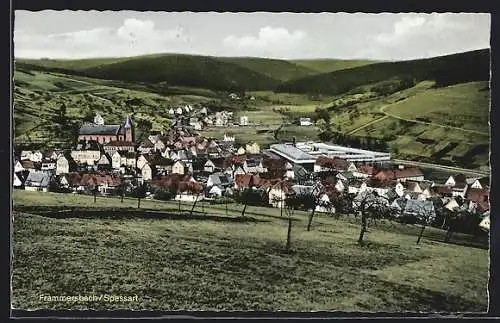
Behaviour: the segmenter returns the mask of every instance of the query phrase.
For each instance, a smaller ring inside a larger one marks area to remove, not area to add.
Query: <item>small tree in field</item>
[[[419,244],[423,235],[425,228],[433,222],[436,216],[433,205],[431,201],[427,201],[409,200],[406,205],[405,212],[410,211],[412,215],[416,218],[416,223],[421,224],[421,228],[416,244]]]
[[[137,198],[138,200],[137,208],[140,208],[141,199],[145,198],[146,196],[146,189],[145,185],[141,185],[137,187],[136,187],[134,191],[133,192],[133,196]]]
[[[122,182],[116,189],[116,194],[120,196],[121,202],[122,204],[124,201],[124,197],[126,189],[125,187],[126,187],[124,183]]]
[[[190,192],[191,194],[195,194],[196,196],[195,200],[193,203],[192,210],[191,208],[190,214],[191,216],[197,203],[199,199],[200,194],[203,192],[203,187],[196,185],[189,185],[186,187],[186,191]]]
[[[98,186],[96,185],[95,184],[91,191],[94,198],[94,203],[96,203],[96,199],[97,195],[99,192]]]
[[[285,212],[288,218],[287,239],[286,245],[285,248],[286,252],[291,252],[292,250],[291,242],[292,238],[292,218],[295,211],[302,203],[302,201],[300,197],[295,195],[294,193],[288,193],[286,196],[284,203],[285,205]]]
[[[363,245],[364,243],[364,236],[367,231],[368,218],[380,218],[387,214],[387,210],[389,207],[387,198],[379,195],[375,190],[371,192],[364,192],[359,194],[355,197],[353,201],[353,205],[354,211],[360,215],[361,219],[361,228],[358,240],[358,244]]]

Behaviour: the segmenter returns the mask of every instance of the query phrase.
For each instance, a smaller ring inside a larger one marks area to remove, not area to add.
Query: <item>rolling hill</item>
[[[443,86],[475,81],[487,81],[490,77],[490,53],[488,49],[418,60],[379,63],[310,76],[282,83],[277,87],[276,92],[325,94],[334,95],[343,93],[358,87],[393,79],[411,79],[416,81],[431,80],[435,81],[437,86]]]
[[[335,59],[305,59],[301,60],[291,60],[291,62],[299,66],[302,66],[316,72],[315,74],[334,72],[334,71],[348,69],[367,65],[376,63],[379,61],[367,60],[357,60]]]
[[[262,90],[272,88],[278,85],[279,81],[236,64],[220,61],[214,58],[185,55],[163,55],[159,56],[145,56],[93,65],[85,68],[67,68],[71,65],[67,62],[60,67],[26,63],[22,61],[16,62],[16,66],[44,71],[52,71],[101,79],[116,80],[132,82],[162,83],[166,86],[185,86],[221,90],[235,91],[241,89],[249,89]]]
[[[16,68],[22,70],[34,70],[83,76],[95,78],[122,81],[152,83],[154,84],[161,83],[168,86],[185,86],[228,91],[241,89],[248,90],[274,90],[280,83],[322,73],[373,63],[372,61],[342,60],[330,59],[289,61],[285,60],[250,57],[220,57],[177,54],[153,54],[134,57],[114,58],[101,58],[70,60],[54,59],[16,59]]]
[[[300,117],[314,117],[316,108],[321,107],[328,110],[331,117],[331,125],[336,132],[360,138],[376,138],[388,143],[397,158],[474,168],[488,167],[489,135],[488,131],[489,103],[489,49],[420,60],[380,63],[365,61],[308,60],[292,61],[239,57],[235,58],[166,54],[161,54],[127,58],[109,58],[74,60],[35,60],[17,59],[14,74],[14,139],[16,143],[52,143],[71,140],[70,136],[64,135],[71,129],[57,120],[61,105],[66,105],[68,116],[75,125],[97,111],[109,122],[121,122],[125,113],[133,113],[135,119],[143,123],[151,122],[154,129],[161,129],[169,126],[168,108],[183,104],[205,104],[212,107],[225,108],[250,117],[263,128],[276,127],[277,121],[292,122]],[[274,138],[267,133],[257,134],[255,128],[246,133],[242,128],[240,139],[264,140],[263,145]],[[318,128],[297,127],[292,134],[299,140],[318,136]],[[245,88],[247,97],[243,100],[229,100],[226,91]],[[336,63],[341,70],[317,74],[320,69],[332,69]],[[366,65],[354,67],[360,62]]]

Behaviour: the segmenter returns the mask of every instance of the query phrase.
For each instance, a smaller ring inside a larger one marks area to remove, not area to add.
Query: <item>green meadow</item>
[[[488,250],[467,246],[474,238],[458,234],[448,243],[443,243],[445,231],[428,228],[418,248],[415,244],[419,228],[415,226],[381,222],[370,224],[365,246],[361,247],[356,244],[359,222],[348,215],[339,219],[324,215],[316,215],[311,232],[306,231],[307,213],[298,211],[293,215],[292,253],[285,252],[287,222],[278,209],[249,206],[244,217],[240,215],[243,205],[229,204],[227,214],[224,205],[197,205],[191,216],[189,204],[178,206],[177,202],[143,201],[137,210],[137,200],[126,198],[122,204],[119,198],[98,197],[95,204],[92,197],[79,195],[14,191],[14,215],[12,295],[13,307],[19,309],[101,309],[212,310],[333,311],[440,312],[487,311]],[[138,295],[136,302],[44,302],[39,295],[101,295]]]

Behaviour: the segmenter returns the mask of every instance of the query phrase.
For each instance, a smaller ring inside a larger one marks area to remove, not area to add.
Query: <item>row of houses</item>
[[[376,165],[354,159],[331,156],[332,151],[346,153],[333,145],[312,144],[310,149],[303,145],[298,147],[286,145],[263,150],[254,142],[236,148],[234,135],[226,132],[220,140],[205,138],[183,126],[175,126],[167,132],[154,133],[136,147],[134,143],[117,140],[100,144],[90,141],[79,142],[75,150],[67,151],[22,151],[14,166],[14,187],[36,190],[47,190],[51,181],[72,191],[88,191],[91,186],[96,186],[102,194],[108,194],[124,183],[131,186],[147,183],[150,187],[173,189],[186,188],[177,198],[188,199],[220,196],[232,193],[236,190],[249,189],[261,191],[266,204],[281,207],[283,202],[276,202],[276,197],[285,196],[288,190],[299,192],[312,191],[318,193],[322,202],[330,201],[340,194],[359,196],[374,190],[389,201],[392,206],[403,211],[420,203],[425,205],[438,199],[450,210],[460,208],[483,212],[489,210],[489,178],[468,178],[462,174],[451,176],[442,183],[426,180],[421,170],[415,167],[394,166],[389,163]],[[318,204],[318,212],[331,211]]]

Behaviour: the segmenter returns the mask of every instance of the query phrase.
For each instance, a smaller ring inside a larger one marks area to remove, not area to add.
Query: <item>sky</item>
[[[437,56],[490,47],[490,13],[435,13],[431,14],[409,13],[396,14],[390,13],[373,14],[355,13],[225,13],[102,11],[59,11],[47,10],[34,12],[16,10],[14,25],[14,57],[19,58],[38,58],[71,59],[103,57],[120,57],[159,53],[179,53],[218,56],[247,56],[286,59],[303,59],[326,58],[349,59],[402,60]]]

